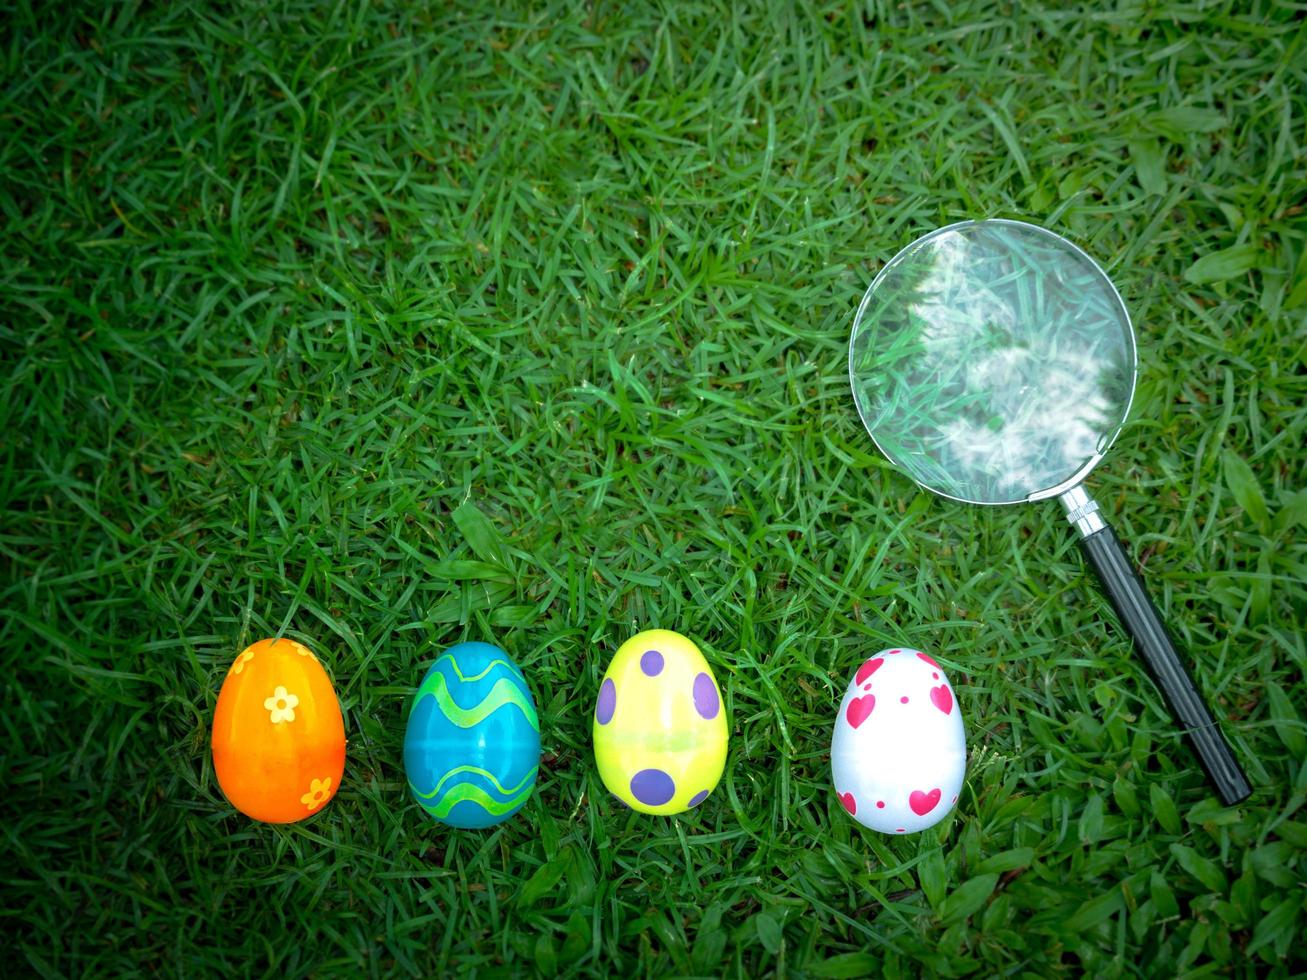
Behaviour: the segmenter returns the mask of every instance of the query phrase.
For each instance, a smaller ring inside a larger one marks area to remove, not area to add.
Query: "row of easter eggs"
[[[404,742],[404,764],[413,798],[436,820],[457,828],[483,828],[504,821],[524,805],[534,788],[540,757],[539,721],[533,696],[520,669],[504,651],[490,644],[467,641],[444,651],[426,672],[413,700]],[[625,805],[642,813],[670,815],[699,806],[717,786],[727,762],[728,726],[720,690],[710,667],[695,643],[671,631],[651,630],[633,636],[617,650],[601,682],[593,717],[594,753],[603,784]],[[884,651],[861,664],[840,705],[832,740],[832,777],[841,805],[860,823],[888,834],[923,830],[942,819],[955,804],[964,776],[965,740],[959,710],[944,671],[926,654],[905,648]],[[288,639],[255,642],[235,659],[220,692],[214,718],[212,748],[216,777],[227,799],[245,815],[267,823],[291,823],[316,814],[337,792],[344,770],[345,738],[340,708],[327,674],[308,647]]]

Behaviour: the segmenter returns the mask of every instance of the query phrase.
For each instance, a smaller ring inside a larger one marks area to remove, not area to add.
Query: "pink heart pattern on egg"
[[[936,707],[947,715],[951,713],[953,705],[953,697],[950,690],[946,684],[930,689],[930,694],[931,700]]]
[[[884,662],[883,658],[873,658],[866,661],[858,670],[855,681],[857,685],[863,684],[878,669],[882,666]]]
[[[871,713],[875,705],[875,696],[870,694],[854,699],[849,703],[846,713],[847,722],[856,730]]]
[[[942,795],[940,788],[934,788],[928,793],[917,790],[911,793],[909,799],[909,805],[913,812],[921,817],[933,810],[940,800]]]
[[[855,799],[852,793],[841,793],[839,798],[844,808],[852,815],[856,815],[857,808]]]

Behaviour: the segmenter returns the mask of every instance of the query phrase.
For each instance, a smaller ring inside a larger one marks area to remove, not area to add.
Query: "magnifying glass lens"
[[[884,454],[920,484],[942,495],[974,503],[1011,503],[1053,495],[1082,480],[1115,438],[1128,413],[1135,378],[1135,345],[1129,318],[1120,296],[1099,266],[1071,243],[1044,229],[1018,222],[987,220],[954,225],[931,233],[904,249],[884,267],[863,298],[850,345],[850,378],[861,419]]]

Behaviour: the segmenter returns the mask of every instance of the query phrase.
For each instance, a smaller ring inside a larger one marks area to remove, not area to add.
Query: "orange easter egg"
[[[346,743],[341,712],[331,681],[313,653],[302,644],[285,638],[257,641],[236,657],[225,679],[218,698],[212,729],[212,756],[220,788],[233,806],[252,819],[272,823],[293,823],[319,812],[337,792],[343,773]]]

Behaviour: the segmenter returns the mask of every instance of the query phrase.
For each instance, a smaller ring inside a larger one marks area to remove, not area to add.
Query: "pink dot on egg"
[[[876,806],[879,808],[883,809],[885,806],[885,802],[883,801],[877,801]]]
[[[868,683],[864,685],[863,690],[866,691],[870,691],[872,686],[871,683]]]
[[[907,829],[903,828],[897,828],[895,833],[905,833]]]
[[[932,672],[932,678],[935,679],[939,679],[939,674],[936,672]]]
[[[904,696],[900,698],[901,702],[901,703],[905,704],[909,702],[909,698],[906,696]]]
[[[958,798],[955,794],[952,798],[952,803],[956,803]]]

